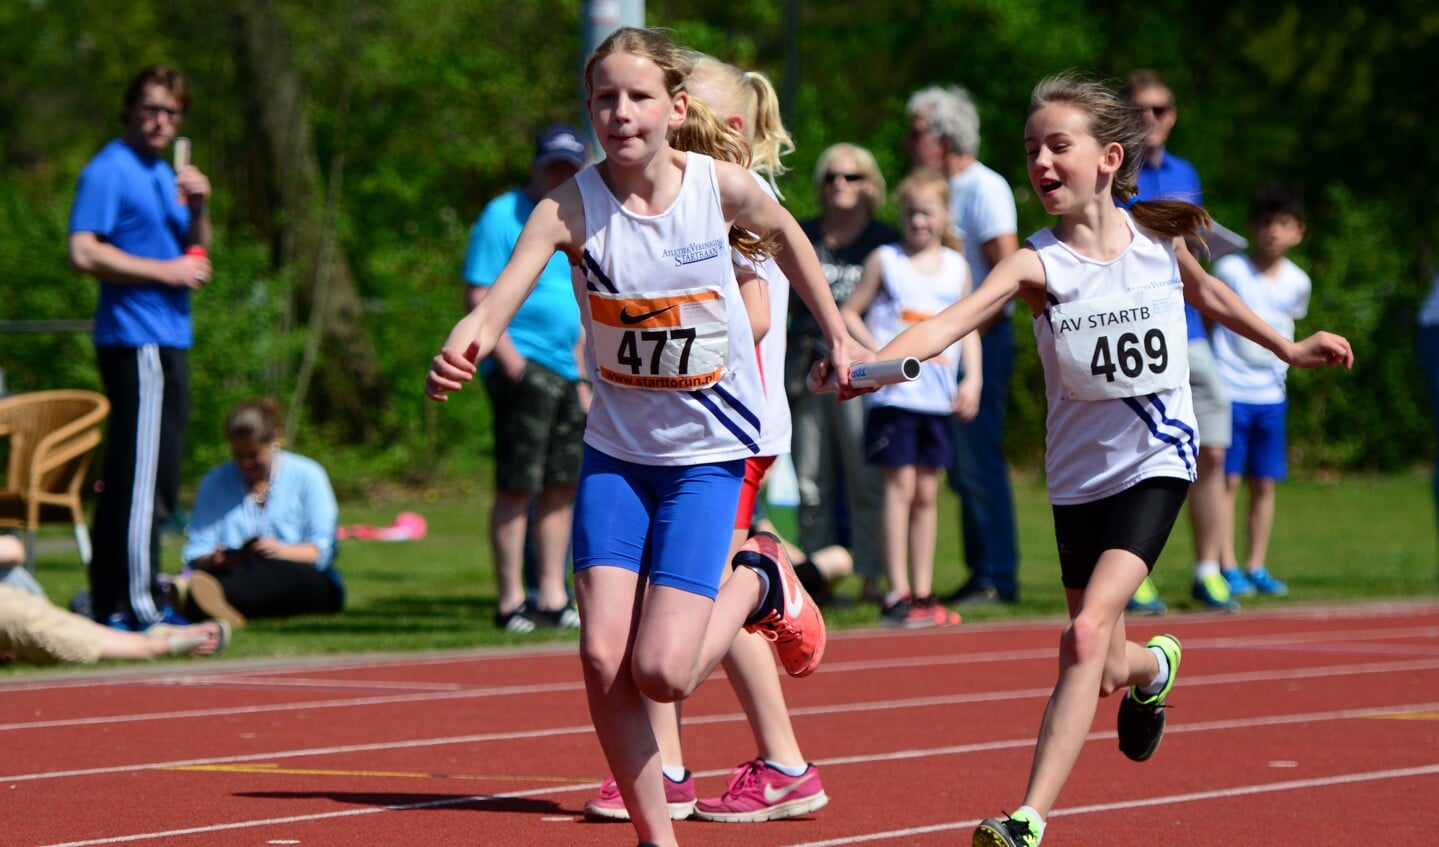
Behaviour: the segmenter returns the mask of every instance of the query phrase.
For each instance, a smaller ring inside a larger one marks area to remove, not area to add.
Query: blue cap
[[[578,130],[566,125],[553,125],[548,127],[539,135],[532,165],[543,165],[558,161],[565,162],[582,169],[587,165],[587,145]]]

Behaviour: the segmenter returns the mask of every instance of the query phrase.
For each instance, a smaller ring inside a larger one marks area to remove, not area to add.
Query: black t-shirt
[[[825,244],[818,218],[801,223],[802,228],[814,247],[836,303],[842,305],[854,291],[862,275],[864,262],[871,252],[883,245],[898,242],[901,237],[899,230],[888,224],[872,219],[856,239],[849,243],[832,249]],[[799,297],[791,292],[788,346],[790,363],[807,371],[810,364],[828,353],[824,338],[813,316]]]

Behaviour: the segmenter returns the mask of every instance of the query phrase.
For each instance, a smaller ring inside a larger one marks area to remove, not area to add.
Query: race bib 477
[[[654,390],[692,390],[717,385],[726,370],[728,329],[725,301],[717,286],[654,293],[646,296],[589,292],[589,303],[598,377],[613,385]]]

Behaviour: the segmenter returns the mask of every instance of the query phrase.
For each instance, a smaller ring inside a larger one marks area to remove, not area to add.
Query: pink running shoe
[[[733,558],[735,566],[747,566],[766,572],[771,586],[770,596],[777,599],[777,604],[756,612],[744,627],[747,631],[756,632],[774,643],[781,663],[789,675],[801,678],[812,673],[821,662],[827,639],[824,619],[817,605],[804,589],[795,572],[781,541],[773,533],[759,532],[747,540]]]
[[[719,822],[759,822],[800,816],[824,807],[829,799],[823,789],[817,767],[810,763],[802,775],[793,777],[771,767],[761,758],[738,766],[732,770],[726,791],[720,798],[700,800],[695,808],[695,817],[701,820]]]
[[[584,806],[584,813],[587,818],[607,820],[628,821],[630,817],[614,778],[608,776],[603,782],[596,797]],[[671,819],[676,820],[686,819],[694,812],[696,805],[696,791],[692,774],[687,770],[683,781],[676,782],[664,777],[665,792]]]

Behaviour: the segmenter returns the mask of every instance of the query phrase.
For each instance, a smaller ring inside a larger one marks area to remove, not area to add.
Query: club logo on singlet
[[[728,243],[722,239],[715,239],[710,241],[688,244],[678,248],[670,248],[662,251],[662,255],[674,259],[676,266],[681,266],[717,257],[728,250]]]

